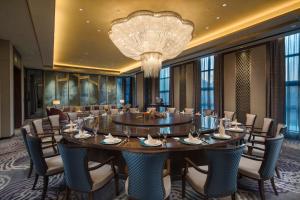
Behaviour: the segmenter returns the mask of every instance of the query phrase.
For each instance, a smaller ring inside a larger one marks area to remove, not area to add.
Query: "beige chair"
[[[248,142],[250,141],[252,133],[254,129],[255,125],[255,123],[257,116],[256,114],[248,114],[247,112],[246,117],[245,127],[247,128],[248,132],[247,136],[248,138]]]
[[[69,121],[73,121],[77,120],[78,116],[78,113],[76,112],[69,112],[67,113],[69,120]]]
[[[225,118],[230,120],[233,121],[235,113],[236,112],[230,111],[224,111],[224,116]]]
[[[134,107],[135,108],[129,108],[129,112],[132,113],[139,113],[139,109]]]
[[[95,116],[99,116],[100,112],[100,110],[91,110],[90,113]]]
[[[149,111],[155,112],[156,110],[156,108],[154,107],[148,107],[147,110],[147,112],[151,112]]]
[[[259,137],[262,136],[271,136],[272,134],[272,128],[274,120],[270,118],[264,118],[263,125],[263,127],[261,129],[257,128],[255,128],[250,136],[251,137],[250,142],[263,142],[263,144],[265,140],[264,137]]]
[[[60,141],[62,138],[61,134],[60,136],[61,132],[61,128],[59,119],[59,115],[50,115],[52,116],[48,116],[48,117],[50,124],[52,132],[55,134],[54,136],[56,140],[56,141]]]
[[[194,108],[185,108],[184,110],[184,114],[194,114]]]
[[[171,113],[175,113],[176,112],[176,108],[174,108],[168,107],[167,110],[167,112]]]
[[[214,114],[214,110],[208,109],[204,109],[203,112],[204,116],[212,116]]]
[[[112,115],[116,115],[119,114],[119,110],[117,109],[110,109],[110,111]]]

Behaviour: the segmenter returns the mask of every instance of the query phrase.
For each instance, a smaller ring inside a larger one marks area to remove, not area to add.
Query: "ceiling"
[[[55,27],[54,64],[66,67],[70,66],[105,69],[119,71],[123,72],[138,67],[140,64],[133,60],[124,56],[117,48],[109,38],[108,33],[112,21],[118,18],[125,17],[131,13],[138,10],[165,11],[174,11],[180,14],[182,18],[190,20],[194,23],[195,27],[192,39],[183,55],[187,52],[191,53],[200,46],[212,41],[253,26],[260,23],[300,8],[300,0],[264,0],[266,1],[256,0],[247,1],[239,0],[171,0],[157,1],[125,0],[121,1],[117,0],[95,0],[91,1],[73,0],[56,0]]]
[[[0,22],[1,26],[0,33],[0,39],[9,40],[21,55],[23,63],[26,66],[34,68],[40,68],[45,67],[52,68],[53,64],[54,31],[55,0],[46,0],[42,1],[38,0],[2,0],[0,3]]]

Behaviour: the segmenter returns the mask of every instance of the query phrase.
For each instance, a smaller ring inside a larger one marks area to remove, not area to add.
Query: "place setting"
[[[217,133],[213,133],[212,137],[215,139],[226,140],[232,139],[231,138],[231,136],[226,134],[226,131],[224,125],[224,121],[222,118],[220,121],[219,128],[219,132]]]
[[[148,147],[157,147],[162,145],[164,143],[159,139],[155,139],[149,134],[148,133],[147,139],[142,137],[137,138],[140,140],[140,144],[143,146]]]
[[[112,136],[110,132],[109,134],[104,136],[105,137],[100,143],[100,144],[109,145],[113,145],[121,143],[122,139],[117,137]]]
[[[63,132],[68,133],[78,132],[79,131],[78,126],[78,125],[71,120],[70,119],[70,123],[65,125],[65,127],[68,127],[65,129],[63,129]]]

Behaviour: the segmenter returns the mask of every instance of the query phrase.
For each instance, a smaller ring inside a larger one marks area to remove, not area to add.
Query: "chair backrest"
[[[262,178],[268,179],[274,176],[276,164],[280,154],[283,141],[284,140],[284,136],[281,134],[278,135],[278,136],[271,138],[266,138],[265,143],[265,151],[263,161],[259,170],[259,172]]]
[[[50,124],[52,128],[55,127],[59,127],[60,123],[59,122],[59,115],[50,115],[52,116],[48,116],[48,118],[50,122]]]
[[[113,115],[117,115],[119,112],[119,110],[117,109],[110,109],[111,114]]]
[[[231,111],[224,111],[224,115],[226,119],[228,119],[232,121],[234,118],[235,112]]]
[[[204,188],[204,193],[210,197],[221,197],[226,196],[232,194],[237,191],[237,180],[238,168],[241,157],[243,151],[244,145],[238,147],[228,148],[222,148],[208,149],[206,152],[206,156],[208,160],[208,173],[206,182]]]
[[[171,113],[175,113],[176,112],[176,108],[174,108],[168,107],[167,110],[167,112]]]
[[[68,116],[70,121],[78,120],[77,119],[78,115],[77,112],[68,112],[67,114]]]
[[[43,120],[41,119],[35,119],[37,120],[33,120],[32,123],[34,130],[36,134],[40,134],[44,133],[43,126]]]
[[[43,156],[43,153],[41,143],[41,139],[37,137],[31,136],[27,134],[26,137],[28,145],[29,150],[33,164],[35,171],[38,175],[43,176],[46,174],[48,167]]]
[[[95,116],[98,116],[100,112],[99,109],[97,110],[91,110],[90,113]]]
[[[138,113],[139,112],[138,108],[129,108],[129,112],[132,113]]]
[[[246,117],[246,121],[245,125],[247,126],[251,126],[254,127],[257,116],[256,114],[248,114],[247,112]]]
[[[77,147],[64,144],[60,142],[58,145],[59,151],[61,155],[63,161],[65,178],[67,186],[71,189],[74,190],[82,192],[87,192],[91,191],[93,183],[88,170],[88,166],[87,149],[85,148]]]
[[[142,153],[138,153],[123,151],[122,154],[128,166],[128,193],[131,198],[136,199],[143,199],[147,200],[158,199],[164,199],[165,191],[163,181],[163,170],[165,162],[167,158],[167,153],[148,154]]]
[[[279,136],[280,134],[285,135],[287,128],[287,126],[285,124],[279,123],[278,122],[276,132],[274,136],[275,137]]]
[[[184,110],[185,114],[193,114],[194,112],[194,108],[185,108]]]
[[[213,115],[213,113],[214,111],[210,109],[204,109],[203,112],[204,116],[209,116]]]
[[[154,107],[148,107],[147,110],[147,112],[153,111],[154,113],[156,110],[156,108]]]
[[[273,119],[269,118],[264,118],[262,130],[262,132],[268,133],[269,134],[271,132],[273,123]]]
[[[27,126],[23,126],[21,129],[21,132],[23,139],[25,147],[30,158],[31,160],[31,156],[27,140],[26,136],[29,134],[30,134],[30,127],[29,125],[25,125]]]

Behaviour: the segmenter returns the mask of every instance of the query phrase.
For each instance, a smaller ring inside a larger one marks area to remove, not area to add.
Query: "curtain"
[[[214,70],[214,107],[216,112],[218,113],[219,117],[222,117],[224,108],[223,96],[224,88],[224,72],[223,74],[224,66],[223,68],[224,60],[223,58],[225,56],[222,54],[216,54],[215,56],[215,60],[214,65],[215,63]]]
[[[267,106],[266,104],[267,112],[267,116],[275,120],[274,130],[278,122],[279,123],[285,123],[285,72],[284,39],[282,38],[277,39],[269,42],[267,46],[267,57],[268,55],[267,64],[266,74],[267,86]]]

